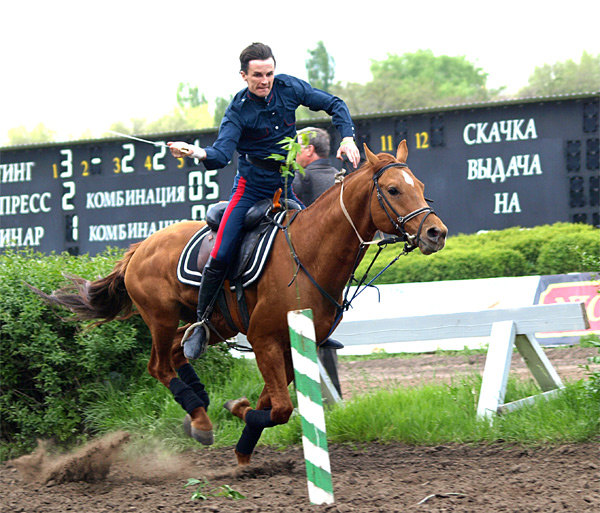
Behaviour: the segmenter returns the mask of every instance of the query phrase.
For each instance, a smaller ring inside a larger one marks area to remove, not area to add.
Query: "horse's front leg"
[[[184,356],[181,341],[186,327],[177,329],[177,333],[172,342],[171,355],[174,367],[180,380],[188,387],[189,387],[197,398],[191,397],[187,404],[185,400],[181,402],[175,397],[187,413],[183,421],[183,425],[185,433],[203,444],[208,445],[212,444],[214,440],[212,431],[213,427],[207,412],[210,401],[209,396],[204,384],[200,380],[194,368]]]
[[[244,428],[235,450],[238,466],[244,466],[250,463],[251,456],[262,434],[264,427],[259,427],[248,424],[246,424]],[[227,401],[224,406],[228,410],[235,416],[245,421],[247,412],[253,410],[247,397],[243,397],[238,399]],[[265,385],[257,402],[256,409],[260,410],[271,411],[271,402]]]
[[[170,390],[176,400],[188,414],[184,420],[184,428],[188,434],[204,445],[210,445],[215,441],[210,420],[206,412],[208,405],[208,395],[193,368],[184,357],[180,345],[182,333],[176,326],[171,326],[167,323],[161,323],[154,317],[146,321],[150,329],[153,341],[150,360],[148,364],[148,372]]]
[[[253,344],[257,364],[265,382],[265,385],[257,403],[256,409],[252,409],[248,400],[244,398],[226,402],[225,407],[232,413],[245,421],[246,425],[235,449],[238,465],[248,465],[255,447],[264,429],[275,425],[287,423],[293,410],[293,405],[289,395],[288,386],[293,378],[293,369],[289,350],[284,351],[279,343],[271,341],[263,344]]]

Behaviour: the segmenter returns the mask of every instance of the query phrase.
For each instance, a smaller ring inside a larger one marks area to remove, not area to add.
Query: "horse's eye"
[[[393,196],[400,194],[397,188],[392,186],[388,188],[388,193]]]

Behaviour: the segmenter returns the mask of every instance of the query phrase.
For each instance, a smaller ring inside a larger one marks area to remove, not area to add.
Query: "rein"
[[[341,173],[335,180],[341,183],[340,196],[340,202],[341,210],[356,234],[360,242],[353,266],[352,273],[345,288],[341,304],[319,284],[300,260],[294,248],[287,229],[300,211],[295,212],[293,216],[286,226],[281,225],[280,229],[284,232],[292,257],[297,267],[293,277],[288,286],[292,285],[301,269],[313,284],[326,299],[333,304],[336,310],[336,317],[329,332],[323,340],[327,340],[335,329],[344,312],[348,310],[355,298],[367,288],[373,286],[373,282],[402,256],[406,255],[418,247],[423,225],[428,216],[436,213],[429,206],[420,208],[404,216],[397,213],[379,185],[378,180],[385,171],[393,167],[409,167],[403,163],[391,163],[381,168],[373,177],[373,187],[371,194],[377,189],[377,197],[380,205],[399,235],[378,240],[365,241],[361,236],[346,208],[343,199],[344,177]],[[399,242],[405,242],[403,250],[388,264],[367,283],[368,275],[385,246]],[[361,279],[357,281],[355,273],[363,253],[372,244],[378,244],[378,250]],[[422,213],[426,213],[421,222],[415,235],[408,234],[405,228],[406,223]],[[350,288],[356,282],[356,288],[352,297],[348,299]],[[396,217],[393,218],[390,212]]]

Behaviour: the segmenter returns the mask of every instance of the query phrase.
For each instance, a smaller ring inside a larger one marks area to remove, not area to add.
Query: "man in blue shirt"
[[[342,138],[337,154],[340,159],[344,153],[356,168],[360,159],[359,151],[354,142],[354,126],[346,104],[340,99],[326,92],[313,88],[306,82],[288,75],[275,75],[275,60],[270,47],[261,43],[253,43],[240,53],[241,76],[248,86],[234,97],[225,112],[217,139],[211,147],[201,148],[181,142],[168,142],[173,157],[180,158],[185,156],[201,159],[208,170],[226,167],[236,149],[239,153],[238,168],[229,202],[218,231],[214,247],[203,271],[197,307],[198,321],[188,337],[184,337],[184,355],[189,359],[196,359],[205,351],[208,339],[209,330],[205,322],[211,315],[209,305],[222,284],[227,268],[241,238],[244,218],[248,209],[259,200],[272,197],[277,190],[286,186],[286,180],[281,176],[279,162],[267,158],[274,153],[286,155],[280,144],[283,137],[296,137],[295,111],[298,106],[303,105],[315,111],[323,110],[330,115]],[[287,197],[295,198],[291,185],[292,180],[287,180]]]

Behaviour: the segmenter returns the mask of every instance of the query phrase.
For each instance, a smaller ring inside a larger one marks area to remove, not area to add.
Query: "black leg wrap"
[[[270,419],[271,408],[260,410],[251,410],[246,413],[245,418],[246,425],[236,446],[236,450],[241,454],[250,455],[253,451],[260,438],[263,430],[268,427],[272,427],[277,424]]]
[[[191,414],[192,411],[199,407],[205,407],[205,403],[199,398],[190,386],[186,385],[180,378],[173,378],[169,384],[169,388],[175,399],[182,407],[186,412]]]
[[[251,455],[261,436],[263,428],[257,427],[252,427],[246,423],[240,438],[236,446],[236,451],[242,454],[247,455]]]
[[[188,385],[201,400],[204,404],[205,409],[207,409],[210,403],[209,396],[205,388],[204,384],[201,383],[195,370],[191,364],[188,363],[177,369],[178,376],[184,383]]]
[[[249,410],[245,416],[245,423],[251,427],[265,429],[263,428],[272,427],[278,424],[272,421],[270,416],[271,412],[271,408],[260,410]]]

